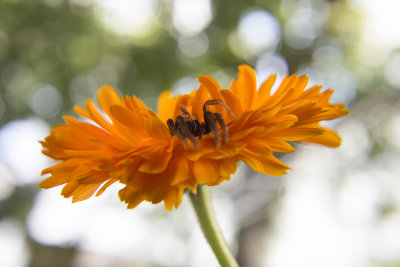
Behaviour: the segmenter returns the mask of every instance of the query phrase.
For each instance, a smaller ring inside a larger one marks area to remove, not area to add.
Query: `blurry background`
[[[40,171],[53,163],[41,154],[38,140],[44,139],[53,125],[62,123],[61,114],[72,114],[72,104],[82,105],[87,98],[93,98],[100,85],[110,84],[123,94],[138,95],[154,110],[159,93],[168,88],[180,94],[198,87],[196,76],[211,75],[225,88],[235,76],[238,64],[246,63],[255,67],[260,82],[273,72],[280,78],[291,73],[308,74],[312,83],[335,89],[333,101],[346,103],[351,111],[351,116],[326,124],[337,129],[343,138],[343,145],[336,150],[312,145],[297,145],[295,153],[283,156],[282,160],[294,169],[288,175],[277,178],[257,174],[242,165],[232,179],[212,190],[218,220],[242,267],[341,266],[400,266],[400,65],[400,2],[396,0],[253,0],[249,1],[197,0],[0,0],[0,265],[8,267],[29,266],[218,266],[202,235],[186,197],[178,210],[167,212],[162,205],[143,204],[133,210],[127,210],[118,199],[118,184],[107,190],[101,197],[74,204],[59,196],[61,188],[39,191]]]

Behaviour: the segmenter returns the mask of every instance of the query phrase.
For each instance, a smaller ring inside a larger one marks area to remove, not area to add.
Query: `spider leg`
[[[217,121],[215,116],[216,115],[210,112],[206,112],[204,115],[205,122],[208,128],[212,131],[213,131],[216,144],[217,149],[219,146],[220,148],[220,136],[219,132],[217,128]]]
[[[204,105],[203,108],[203,112],[205,113],[208,106],[213,105],[221,105],[229,112],[233,119],[235,116],[231,109],[224,101],[216,99],[213,100],[207,100]]]
[[[182,119],[183,117],[184,121],[191,121],[192,119],[189,112],[187,111],[185,106],[183,105],[182,104],[180,108],[183,114],[182,115]]]
[[[199,140],[201,140],[203,135],[205,134],[205,124],[203,121],[200,125],[199,138]]]
[[[172,136],[176,135],[175,125],[172,119],[168,119],[167,122],[168,127],[171,135]]]
[[[214,115],[216,119],[220,125],[222,129],[224,136],[224,141],[225,143],[229,143],[229,138],[228,129],[222,116],[220,113],[214,113]]]
[[[198,146],[197,141],[196,141],[194,136],[190,130],[186,122],[182,116],[178,116],[176,119],[175,127],[179,130],[177,131],[180,135],[180,136],[177,134],[179,138],[183,140],[186,146],[187,146],[187,143],[185,139],[187,137],[194,145],[197,150],[198,148]]]
[[[171,135],[173,136],[175,135],[184,142],[185,146],[187,146],[188,145],[184,135],[183,134],[181,130],[181,127],[178,121],[182,121],[177,119],[177,120],[175,124],[174,123],[172,119],[168,119],[167,122],[167,124],[169,128]],[[179,115],[178,117],[180,117]]]

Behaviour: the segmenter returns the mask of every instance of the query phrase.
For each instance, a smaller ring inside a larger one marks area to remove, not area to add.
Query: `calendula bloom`
[[[161,94],[158,103],[158,112],[154,113],[135,96],[121,98],[115,90],[109,86],[102,87],[98,93],[97,98],[101,111],[90,98],[86,103],[86,109],[74,106],[75,112],[94,123],[80,121],[70,116],[64,116],[65,124],[56,126],[42,143],[44,154],[59,161],[56,165],[43,170],[42,174],[50,174],[50,177],[42,181],[39,186],[43,189],[65,184],[61,193],[65,197],[72,197],[73,202],[84,200],[95,194],[100,195],[108,187],[116,181],[126,186],[119,191],[120,199],[128,204],[128,208],[134,208],[143,201],[157,203],[164,201],[166,208],[170,210],[180,204],[184,190],[188,189],[195,193],[197,185],[206,184],[210,186],[217,185],[226,180],[236,171],[238,161],[242,161],[257,172],[276,176],[285,174],[289,167],[274,156],[274,152],[291,152],[295,149],[287,142],[294,141],[316,143],[332,147],[340,146],[341,138],[333,131],[319,125],[319,121],[335,119],[348,113],[343,104],[331,104],[329,100],[333,90],[321,91],[321,86],[314,86],[306,89],[308,78],[304,76],[299,77],[295,74],[284,79],[275,93],[271,94],[271,89],[275,82],[276,76],[272,75],[257,90],[256,75],[251,67],[244,65],[239,67],[238,80],[234,79],[228,89],[222,89],[212,77],[204,76],[198,78],[200,85],[198,89],[188,94],[175,96],[168,91]]]

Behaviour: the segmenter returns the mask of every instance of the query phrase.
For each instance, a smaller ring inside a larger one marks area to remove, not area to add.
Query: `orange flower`
[[[65,184],[61,193],[65,197],[72,197],[73,202],[84,200],[90,197],[97,191],[96,196],[100,195],[107,187],[116,182],[126,185],[119,193],[120,198],[128,204],[128,208],[134,208],[143,201],[157,203],[164,201],[166,208],[170,210],[180,204],[184,190],[188,189],[195,193],[198,184],[217,185],[226,180],[236,171],[237,162],[242,161],[258,172],[273,175],[284,175],[289,167],[274,157],[273,152],[291,152],[295,150],[287,141],[296,141],[317,143],[333,147],[340,146],[341,139],[335,132],[319,125],[319,121],[334,119],[349,113],[342,104],[330,104],[329,99],[333,91],[327,90],[320,92],[321,86],[314,86],[305,90],[309,79],[305,76],[299,77],[295,74],[284,79],[275,93],[271,95],[271,89],[277,76],[270,76],[257,91],[255,73],[249,66],[243,65],[239,67],[238,79],[233,81],[229,89],[221,89],[217,82],[208,76],[199,77],[200,87],[190,94],[173,96],[167,91],[161,94],[158,104],[158,114],[153,113],[135,96],[121,98],[113,88],[105,86],[98,91],[98,103],[104,113],[98,110],[92,100],[86,101],[86,109],[77,106],[73,107],[79,115],[93,121],[94,124],[81,121],[69,116],[63,116],[66,124],[56,126],[42,143],[43,153],[59,161],[56,165],[46,169],[41,173],[51,175],[39,184],[43,189]],[[177,128],[185,126],[175,121],[179,116],[188,120],[188,115],[183,114],[182,105],[192,119],[204,124],[204,111],[213,114],[213,122],[221,126],[221,120],[216,119],[215,114],[221,114],[222,122],[226,124],[228,136],[224,136],[223,127],[214,128],[208,124],[210,133],[205,132],[201,139],[197,136],[194,142],[170,131],[167,124],[168,118],[176,123],[176,132],[184,133]],[[227,108],[219,104],[203,107],[207,100],[218,100],[226,104]],[[222,137],[217,140],[216,134]]]

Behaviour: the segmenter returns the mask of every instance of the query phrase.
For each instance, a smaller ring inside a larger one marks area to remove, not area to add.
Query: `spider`
[[[187,137],[193,143],[196,149],[198,149],[198,145],[195,137],[199,137],[199,140],[201,140],[202,136],[207,134],[212,131],[214,134],[216,145],[216,147],[220,147],[221,143],[220,138],[220,134],[217,127],[217,123],[219,124],[223,132],[225,144],[229,142],[228,129],[226,124],[221,114],[219,113],[214,113],[207,110],[207,107],[211,105],[222,105],[230,113],[233,118],[235,117],[232,111],[226,103],[221,100],[207,100],[203,106],[204,122],[200,123],[198,119],[192,119],[189,113],[183,105],[180,108],[183,114],[176,117],[175,124],[172,119],[168,119],[167,124],[169,128],[171,136],[175,135],[179,138],[184,142],[186,147],[188,145],[186,139]]]

